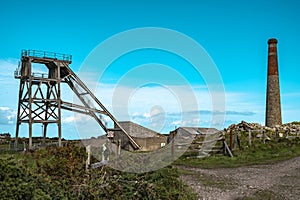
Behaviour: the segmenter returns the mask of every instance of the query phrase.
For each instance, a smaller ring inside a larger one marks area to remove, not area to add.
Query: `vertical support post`
[[[263,131],[263,143],[265,144],[266,135],[266,131],[264,129]]]
[[[18,145],[18,140],[19,128],[20,124],[19,119],[18,119],[17,118],[16,129],[16,133],[14,145],[14,148],[17,149]],[[18,114],[18,118],[19,118],[19,114]],[[19,113],[19,111],[17,112]]]
[[[104,162],[105,160],[105,155],[106,147],[106,143],[103,143],[102,146],[102,150],[101,154],[102,152],[102,157],[101,162]]]
[[[230,151],[234,150],[233,149],[233,139],[232,130],[230,130]]]
[[[86,170],[87,172],[90,164],[91,152],[91,145],[87,145],[89,146],[86,146],[86,150],[88,157],[87,155],[86,166]]]
[[[175,140],[174,142],[175,138],[175,132],[174,132],[172,133],[171,134],[171,156],[174,157],[174,152]]]
[[[118,157],[121,155],[121,139],[119,139],[118,142],[118,153],[117,151]]]
[[[43,145],[46,145],[46,140],[47,126],[48,124],[47,123],[43,123],[42,127],[43,125]],[[47,113],[46,114],[47,116]],[[47,121],[47,118],[46,119]]]
[[[223,133],[223,139],[222,144],[224,149],[223,150],[224,157],[226,154],[226,150],[227,152],[226,148],[226,144],[225,146],[226,140],[227,130],[228,129],[224,128]]]
[[[57,66],[58,67],[57,70],[58,70],[57,73],[57,82],[58,92],[57,96],[58,110],[58,117],[57,121],[58,129],[58,144],[60,148],[62,145],[61,136],[62,138],[61,129],[61,89],[60,85],[61,81],[60,69],[61,63],[59,62],[58,61]]]
[[[107,141],[108,153],[108,162],[112,153],[112,142],[109,138]]]
[[[30,72],[29,81],[28,95],[29,97],[29,117],[28,115],[29,119],[29,149],[33,148],[32,147],[32,122],[33,124],[32,115],[32,77]]]
[[[107,139],[105,143],[102,144],[102,161],[103,163],[109,161],[110,150],[109,147],[109,139]]]
[[[50,100],[49,102],[50,96],[50,84],[51,83],[47,82],[47,86],[46,99],[46,103],[45,101],[46,106],[45,117],[45,121],[47,121],[49,117],[48,114],[49,106]],[[47,129],[48,123],[43,123],[43,145],[46,145],[46,139]]]
[[[19,128],[21,123],[20,114],[21,101],[23,92],[24,85],[23,85],[24,83],[22,79],[22,76],[20,79],[19,94],[18,104],[17,117],[16,129],[15,142],[15,149],[17,149],[18,145],[18,144]]]
[[[234,143],[238,145],[239,149],[241,149],[241,144],[240,144],[240,135],[241,135],[240,131],[235,133],[235,139],[234,139]],[[235,145],[234,145],[235,146]],[[235,148],[235,147],[234,147]]]
[[[248,142],[249,148],[251,145],[251,138],[252,140],[251,130],[248,130]]]
[[[225,140],[226,142],[226,129],[223,130],[222,139],[222,145],[223,155],[226,155]]]

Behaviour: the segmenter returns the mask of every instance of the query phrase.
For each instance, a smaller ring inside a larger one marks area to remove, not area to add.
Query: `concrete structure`
[[[187,141],[189,140],[193,140],[198,138],[204,135],[210,134],[214,134],[214,133],[218,132],[218,130],[214,128],[209,128],[191,127],[180,127],[170,132],[168,140],[168,143],[170,143],[172,139],[173,138],[177,137],[177,140]]]
[[[119,122],[120,126],[135,140],[140,147],[139,151],[153,151],[159,149],[167,144],[167,136],[158,133],[152,130],[142,126],[129,121],[122,121],[124,122]],[[132,151],[134,150],[132,146],[129,142],[127,137],[124,137],[124,133],[123,135],[120,131],[115,131],[114,134],[114,140],[115,142],[120,141],[121,143],[121,148],[127,150]]]
[[[277,40],[273,38],[272,38],[268,40],[268,66],[267,81],[267,85],[266,106],[266,114],[265,125],[269,127],[273,127],[277,125],[281,125],[282,124],[281,111],[280,94],[279,79],[278,67],[277,48]]]

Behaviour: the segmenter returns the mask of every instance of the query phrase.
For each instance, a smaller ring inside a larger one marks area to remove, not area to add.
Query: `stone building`
[[[122,121],[124,122],[119,122],[119,123],[126,132],[133,138],[135,142],[139,144],[141,148],[140,147],[139,151],[153,151],[161,148],[166,145],[167,141],[167,136],[158,133],[152,130],[132,122],[128,121]],[[134,149],[127,136],[120,131],[115,131],[114,136],[114,140],[117,141],[121,141],[121,148],[126,150],[133,151]]]

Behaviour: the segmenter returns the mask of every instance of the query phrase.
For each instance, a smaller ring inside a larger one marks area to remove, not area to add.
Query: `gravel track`
[[[186,172],[180,178],[193,189],[198,195],[198,199],[203,199],[214,200],[220,199],[224,200],[239,199],[275,199],[300,200],[300,156],[292,159],[272,164],[247,166],[236,168],[203,169],[199,168],[179,167]]]

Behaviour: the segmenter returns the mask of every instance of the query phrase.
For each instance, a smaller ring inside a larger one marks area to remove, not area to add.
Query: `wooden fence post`
[[[171,136],[172,139],[171,144],[171,156],[174,157],[174,147],[175,143],[174,145],[175,141],[174,142],[175,138],[174,134],[175,134],[174,132]]]
[[[236,149],[237,139],[237,132],[234,132],[233,137],[233,149]]]
[[[233,143],[232,138],[233,140],[232,135],[232,130],[230,130],[230,151],[232,152],[233,147]]]
[[[251,145],[251,136],[252,138],[251,134],[251,130],[249,128],[248,133],[248,142],[249,148]]]

